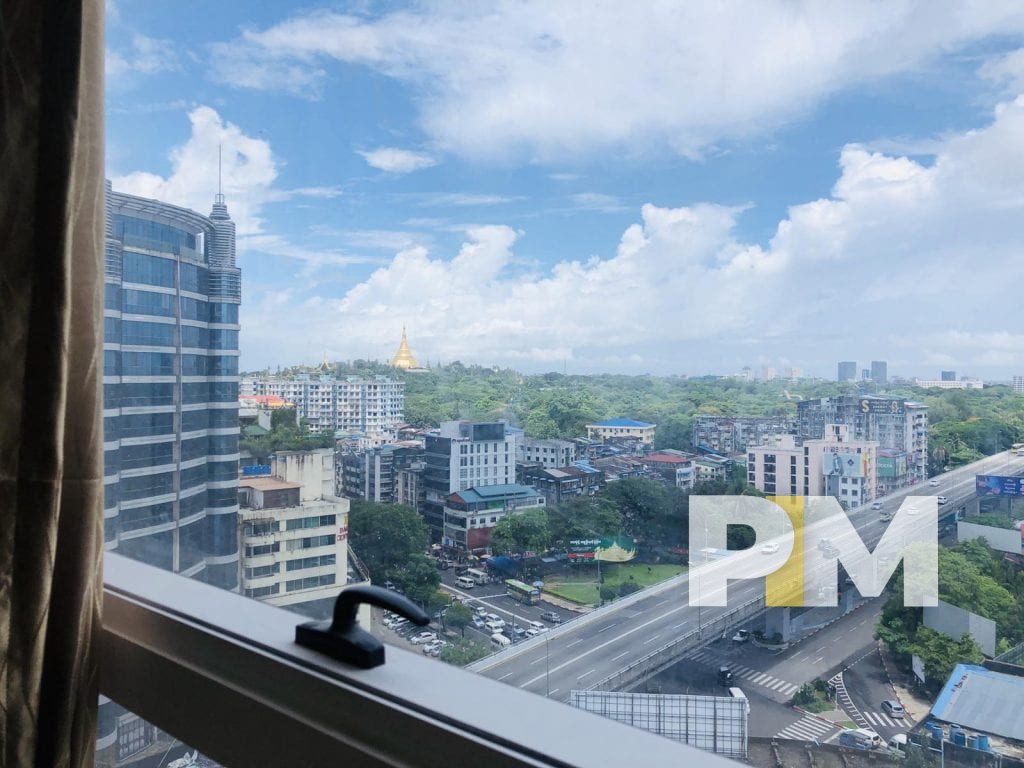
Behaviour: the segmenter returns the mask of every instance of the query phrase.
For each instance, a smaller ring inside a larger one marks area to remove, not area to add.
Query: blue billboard
[[[1002,476],[976,475],[976,492],[978,496],[990,495],[1013,496],[1024,496],[1024,477]]]
[[[242,475],[246,477],[259,476],[266,476],[271,474],[271,466],[267,465],[255,464],[256,465],[242,466]]]

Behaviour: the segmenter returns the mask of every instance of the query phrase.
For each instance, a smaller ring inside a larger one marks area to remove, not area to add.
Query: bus
[[[506,589],[507,594],[516,600],[526,605],[534,605],[540,598],[540,590],[537,588],[520,581],[510,579],[505,581]]]

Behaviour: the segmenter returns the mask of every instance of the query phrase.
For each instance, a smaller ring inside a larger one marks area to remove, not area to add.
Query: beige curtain
[[[0,0],[0,333],[0,767],[92,766],[98,689],[94,649],[99,627],[102,539],[102,247],[103,241],[102,0]]]

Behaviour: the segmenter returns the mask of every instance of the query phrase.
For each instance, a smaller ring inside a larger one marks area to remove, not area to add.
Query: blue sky
[[[239,229],[239,264],[243,271],[242,368],[391,356],[404,323],[420,359],[508,365],[527,371],[701,373],[798,366],[810,375],[835,376],[835,360],[887,359],[891,373],[936,378],[940,367],[999,379],[1024,372],[1024,335],[1016,324],[1018,292],[1012,280],[1024,258],[1024,7],[1014,1],[944,7],[924,2],[845,4],[770,2],[720,4],[521,2],[415,4],[242,2],[160,4],[119,0],[107,4],[107,168],[116,188],[208,211],[217,186],[217,146],[224,148],[224,192]]]

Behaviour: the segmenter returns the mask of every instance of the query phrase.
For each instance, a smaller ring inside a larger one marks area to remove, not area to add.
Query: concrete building
[[[293,378],[279,377],[247,377],[241,381],[242,395],[273,395],[294,403],[300,418],[306,419],[311,432],[356,431],[385,440],[390,438],[396,428],[404,423],[404,382],[380,375],[366,377],[350,376],[338,378],[328,375],[313,376],[304,373]]]
[[[963,377],[959,380],[951,379],[930,380],[914,379],[914,386],[920,388],[957,389],[982,389],[984,385],[983,379]]]
[[[748,446],[767,444],[773,435],[790,434],[796,430],[796,420],[786,416],[770,417],[733,417],[701,415],[695,417],[692,438],[693,445],[703,450],[726,456],[745,452]]]
[[[957,379],[955,370],[944,370],[940,372],[940,380],[945,381],[956,381]]]
[[[239,440],[238,313],[240,301],[240,272],[235,265],[235,230],[222,195],[217,194],[210,216],[161,202],[114,192],[107,183],[104,289],[104,513],[106,549],[228,589],[238,588],[239,558],[237,533]]]
[[[892,480],[892,489],[914,485],[927,479],[928,459],[928,409],[924,404],[895,397],[867,396],[839,396],[804,401],[797,403],[797,441],[825,438],[825,427],[832,423],[850,426],[850,440],[876,441],[880,448],[906,453],[906,474]]]
[[[547,468],[553,469],[570,465],[577,459],[576,443],[570,440],[544,439],[525,437],[518,444],[518,450],[517,461],[529,464],[537,463]]]
[[[498,522],[506,516],[545,506],[545,499],[534,487],[512,483],[468,488],[449,495],[443,504],[443,530],[442,543],[446,546],[455,547],[478,553],[489,548],[491,532]]]
[[[838,363],[837,377],[837,381],[842,382],[851,382],[856,380],[857,376],[857,365],[856,361],[842,361]]]
[[[658,474],[669,484],[682,490],[692,490],[696,479],[697,471],[694,459],[678,451],[666,451],[650,454],[644,457],[643,461],[652,472]]]
[[[557,504],[578,496],[592,496],[600,491],[603,477],[598,470],[591,468],[587,469],[579,466],[565,466],[558,468],[547,468],[540,464],[517,464],[517,483],[534,487],[544,498],[548,505]]]
[[[334,496],[334,456],[331,448],[305,452],[282,452],[272,457],[270,476],[244,477],[239,481],[241,561],[241,593],[276,605],[292,605],[337,597],[338,587],[348,585],[348,524],[349,500]],[[363,581],[363,575],[356,575],[351,581]]]
[[[515,483],[515,459],[517,452],[517,437],[522,432],[508,428],[504,422],[484,422],[453,421],[442,423],[436,433],[426,435],[423,476],[424,498],[421,511],[435,538],[440,538],[443,528],[444,506],[449,495],[459,491],[493,485],[510,485]]]
[[[618,438],[632,438],[647,446],[653,445],[656,428],[654,424],[627,418],[617,418],[586,425],[587,437],[592,440],[606,440]]]
[[[875,384],[882,385],[888,383],[887,366],[886,361],[871,361],[871,379]]]
[[[1024,376],[1016,375],[1012,377],[1012,384],[1014,393],[1019,394],[1024,394]]]
[[[420,442],[411,441],[390,444],[360,452],[341,454],[336,463],[337,487],[341,496],[380,503],[394,504],[399,502],[398,476],[401,471],[421,462],[424,456],[424,447]]]
[[[770,495],[815,496],[835,496],[845,508],[856,509],[876,497],[877,442],[851,439],[849,428],[844,425],[827,425],[824,439],[804,440],[801,445],[791,436],[783,437],[778,445],[753,447],[748,450],[747,463],[747,480],[759,490]]]

